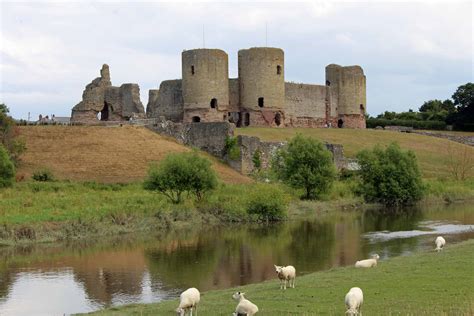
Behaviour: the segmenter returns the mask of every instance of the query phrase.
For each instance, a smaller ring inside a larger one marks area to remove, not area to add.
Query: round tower
[[[242,126],[255,125],[275,125],[279,126],[284,123],[285,88],[284,73],[284,52],[281,48],[260,47],[241,50],[238,51],[238,71],[239,81],[240,103],[242,114]]]
[[[184,122],[208,122],[223,121],[227,119],[227,109],[229,101],[228,55],[223,51],[218,49],[195,49],[182,52],[182,90],[184,106]]]
[[[332,101],[336,104],[337,110],[337,122],[335,122],[338,127],[357,128],[365,128],[366,98],[366,79],[363,70],[360,66],[348,66],[344,67],[334,64],[326,66],[326,85],[330,87],[333,96],[335,96]]]

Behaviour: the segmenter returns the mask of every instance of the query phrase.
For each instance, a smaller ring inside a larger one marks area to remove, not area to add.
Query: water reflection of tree
[[[388,209],[373,209],[365,211],[362,219],[363,227],[363,232],[376,231],[401,231],[417,229],[419,223],[424,217],[420,208],[413,207],[395,211]]]
[[[286,264],[291,264],[298,261],[298,270],[303,272],[306,271],[312,271],[325,267],[330,266],[331,259],[334,248],[335,235],[333,223],[329,222],[315,221],[304,221],[292,226],[290,234],[291,236],[291,243],[288,245],[287,254],[282,254],[280,261]]]

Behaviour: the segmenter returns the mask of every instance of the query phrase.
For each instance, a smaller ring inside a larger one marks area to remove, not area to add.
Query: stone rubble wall
[[[286,145],[288,142],[278,142],[262,141],[259,137],[238,135],[237,138],[237,144],[240,154],[238,159],[230,159],[226,153],[226,140],[234,135],[234,131],[235,125],[227,122],[191,123],[178,123],[169,121],[162,117],[152,124],[147,125],[148,128],[160,134],[175,138],[179,143],[206,151],[214,156],[224,160],[234,169],[244,174],[250,174],[255,170],[253,159],[256,151],[260,152],[261,168],[264,169],[270,167],[271,160],[277,150]],[[343,146],[339,144],[328,144],[327,142],[326,147],[333,155],[333,161],[338,169],[353,169],[355,165],[353,160],[348,159],[344,157]]]
[[[234,134],[234,125],[227,122],[192,123],[177,123],[166,120],[162,118],[155,123],[146,127],[158,133],[175,138],[179,143],[203,150],[219,158],[223,158],[225,155],[225,149],[226,139]]]

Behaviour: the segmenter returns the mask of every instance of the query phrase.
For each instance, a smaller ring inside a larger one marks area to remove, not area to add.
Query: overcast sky
[[[0,102],[6,103],[15,118],[27,118],[28,111],[34,119],[39,113],[70,117],[70,109],[80,101],[85,85],[98,76],[102,63],[109,63],[112,82],[116,86],[130,82],[140,84],[142,103],[146,106],[149,89],[158,87],[162,80],[181,78],[181,51],[203,47],[203,24],[205,31],[205,48],[221,48],[228,53],[230,77],[237,77],[237,53],[239,49],[265,45],[265,23],[268,30],[268,46],[284,48],[285,54],[285,81],[324,84],[324,69],[327,64],[361,65],[367,77],[367,109],[372,116],[386,110],[397,111],[416,109],[427,99],[449,99],[458,86],[473,81],[473,7],[471,2],[337,2],[319,1],[296,3],[285,2],[165,3],[143,2],[139,3],[123,2],[92,3],[83,1],[71,3],[51,2],[1,2],[0,80]]]

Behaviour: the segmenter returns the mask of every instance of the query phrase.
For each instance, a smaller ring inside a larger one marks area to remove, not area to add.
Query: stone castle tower
[[[296,127],[330,127],[365,128],[366,98],[366,78],[360,66],[342,66],[331,64],[326,67],[326,85],[319,85],[285,82],[284,52],[281,48],[261,47],[238,50],[238,78],[228,78],[228,54],[221,49],[196,49],[182,51],[182,79],[168,80],[161,82],[159,89],[150,90],[146,114],[148,118],[163,118],[170,121],[188,123],[229,121],[238,127],[251,126]],[[138,85],[131,85],[132,89],[128,92],[126,84],[121,87],[112,87],[107,66],[104,75],[92,82],[85,90],[82,102],[73,109],[73,121],[94,120],[99,112],[103,113],[102,118],[127,119],[131,117],[142,117],[144,112],[139,99],[137,100]]]

